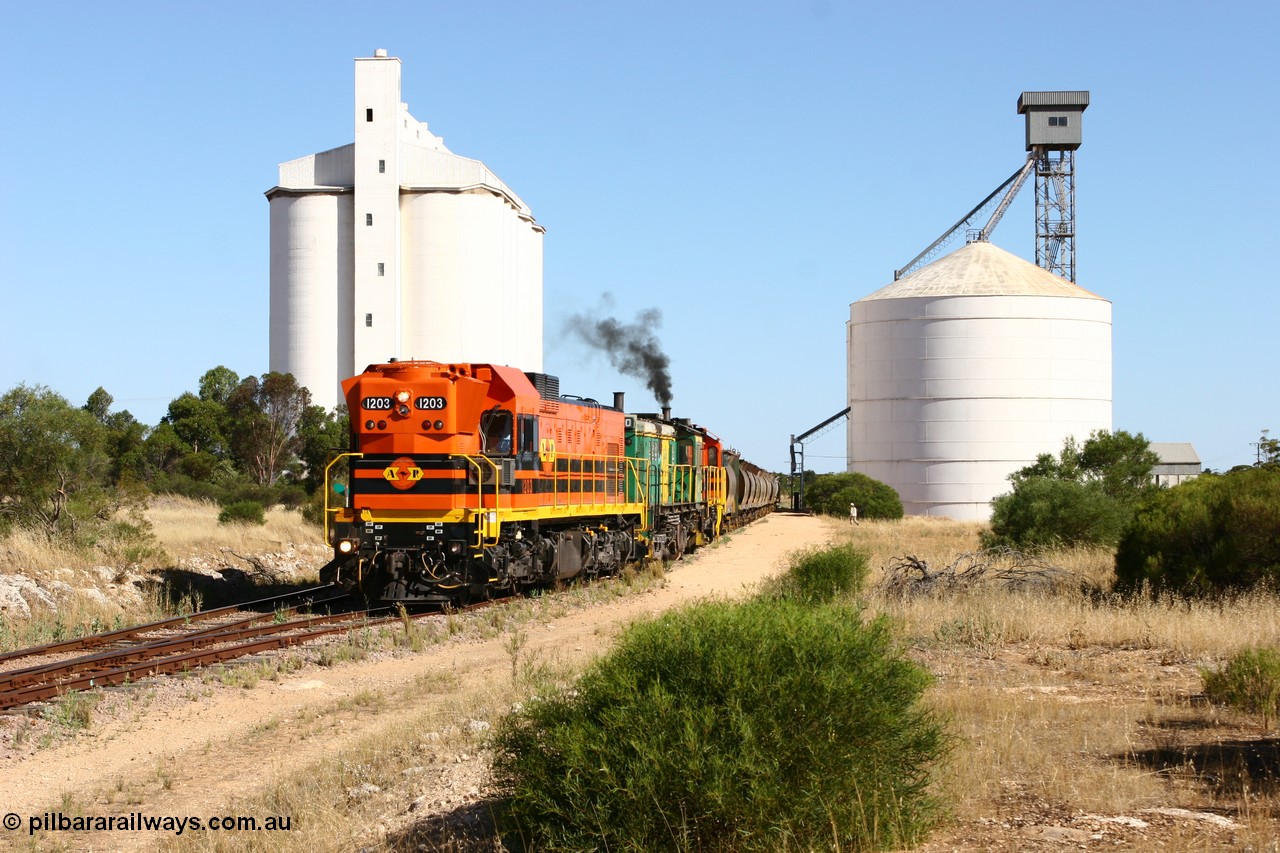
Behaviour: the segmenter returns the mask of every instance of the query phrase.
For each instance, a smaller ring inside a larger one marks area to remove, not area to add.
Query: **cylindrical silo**
[[[487,362],[517,366],[527,370],[541,370],[541,250],[542,229],[517,211],[505,197],[484,188],[458,192],[404,192],[400,203],[403,268],[403,336],[405,356],[443,361]]]
[[[317,403],[328,406],[329,398],[340,399],[337,377],[351,375],[353,262],[352,241],[353,208],[351,194],[319,192],[296,193],[276,192],[270,196],[270,298],[269,371],[293,374],[300,384],[312,389]]]
[[[990,517],[990,499],[1009,490],[1007,476],[1045,453],[1057,454],[1068,435],[1083,441],[1092,431],[1111,428],[1111,302],[986,242],[975,242],[852,304],[848,337],[849,467],[896,488],[908,514],[983,521]]]

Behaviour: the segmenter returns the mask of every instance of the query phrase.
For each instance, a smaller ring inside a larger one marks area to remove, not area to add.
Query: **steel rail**
[[[247,618],[175,636],[159,638],[120,649],[111,649],[84,656],[7,672],[0,673],[0,693],[34,683],[45,683],[61,675],[109,669],[111,663],[142,660],[157,657],[173,650],[233,641],[240,638],[290,630],[295,627],[340,619],[352,619],[364,614],[363,612],[308,617],[287,622],[274,623],[254,629],[249,626],[264,620],[275,618],[275,613],[256,614]],[[288,611],[296,615],[296,607]]]
[[[177,616],[154,622],[42,645],[0,653],[0,662],[25,657],[50,654],[101,645],[178,624],[188,624],[194,621],[201,621],[241,609],[275,602],[292,597],[320,591],[334,586],[334,584],[325,584],[316,587],[265,598],[241,604],[229,605],[183,616]]]
[[[226,648],[195,651],[164,658],[139,662],[101,672],[87,674],[52,685],[38,685],[0,694],[0,710],[60,696],[72,690],[128,683],[138,678],[164,674],[199,667],[261,652],[285,648],[327,635],[358,628],[366,628],[401,620],[397,615],[374,620],[313,629],[300,633],[255,640]],[[336,619],[341,617],[334,616],[321,619]]]

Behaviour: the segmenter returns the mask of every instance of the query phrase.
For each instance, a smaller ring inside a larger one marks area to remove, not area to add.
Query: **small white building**
[[[848,332],[849,468],[892,486],[898,492],[907,514],[989,520],[991,499],[1009,490],[1007,475],[1034,462],[1040,453],[1057,454],[1069,435],[1082,442],[1095,430],[1111,429],[1111,302],[989,243],[975,241],[852,304]]]
[[[1153,468],[1152,475],[1155,482],[1163,486],[1174,486],[1195,478],[1202,473],[1201,462],[1192,444],[1183,442],[1149,442],[1149,449],[1159,457],[1159,461]]]
[[[379,49],[373,57],[355,59],[354,143],[279,164],[279,184],[266,193],[270,207],[270,371],[291,373],[311,391],[314,403],[330,409],[342,399],[338,383],[372,363],[412,358],[451,362],[485,362],[512,365],[526,371],[542,371],[542,243],[544,231],[522,200],[481,162],[455,154],[401,103],[401,61]]]

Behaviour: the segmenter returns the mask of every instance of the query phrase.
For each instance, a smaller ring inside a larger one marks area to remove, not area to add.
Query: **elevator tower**
[[[1076,281],[1076,238],[1074,152],[1082,142],[1082,114],[1089,104],[1089,93],[1085,91],[1064,91],[1032,92],[1022,92],[1017,101],[1017,112],[1026,116],[1026,149],[1035,164],[1036,182],[1036,265],[1072,282]]]

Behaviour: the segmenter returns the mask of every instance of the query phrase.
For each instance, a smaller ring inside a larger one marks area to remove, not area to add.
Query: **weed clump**
[[[812,604],[826,603],[853,596],[862,589],[869,572],[869,562],[866,554],[857,550],[850,544],[802,550],[792,555],[787,572],[764,586],[763,595],[767,597]]]
[[[640,850],[755,851],[900,847],[916,842],[939,813],[940,805],[930,792],[932,768],[948,751],[949,739],[940,721],[917,703],[931,677],[900,654],[883,619],[865,623],[853,607],[814,604],[806,594],[764,595],[745,603],[705,602],[629,628],[609,655],[594,664],[574,687],[527,703],[503,721],[494,738],[496,775],[507,796],[499,810],[506,829],[541,850]],[[845,557],[799,557],[807,576],[787,590],[809,590],[823,598],[851,568]]]
[[[223,525],[237,523],[262,525],[266,524],[264,507],[256,501],[246,500],[228,504],[219,512],[218,523]]]
[[[1245,649],[1234,655],[1220,671],[1201,670],[1205,694],[1210,701],[1231,706],[1245,712],[1261,715],[1263,730],[1267,729],[1269,721],[1280,715],[1280,653],[1269,648]]]

